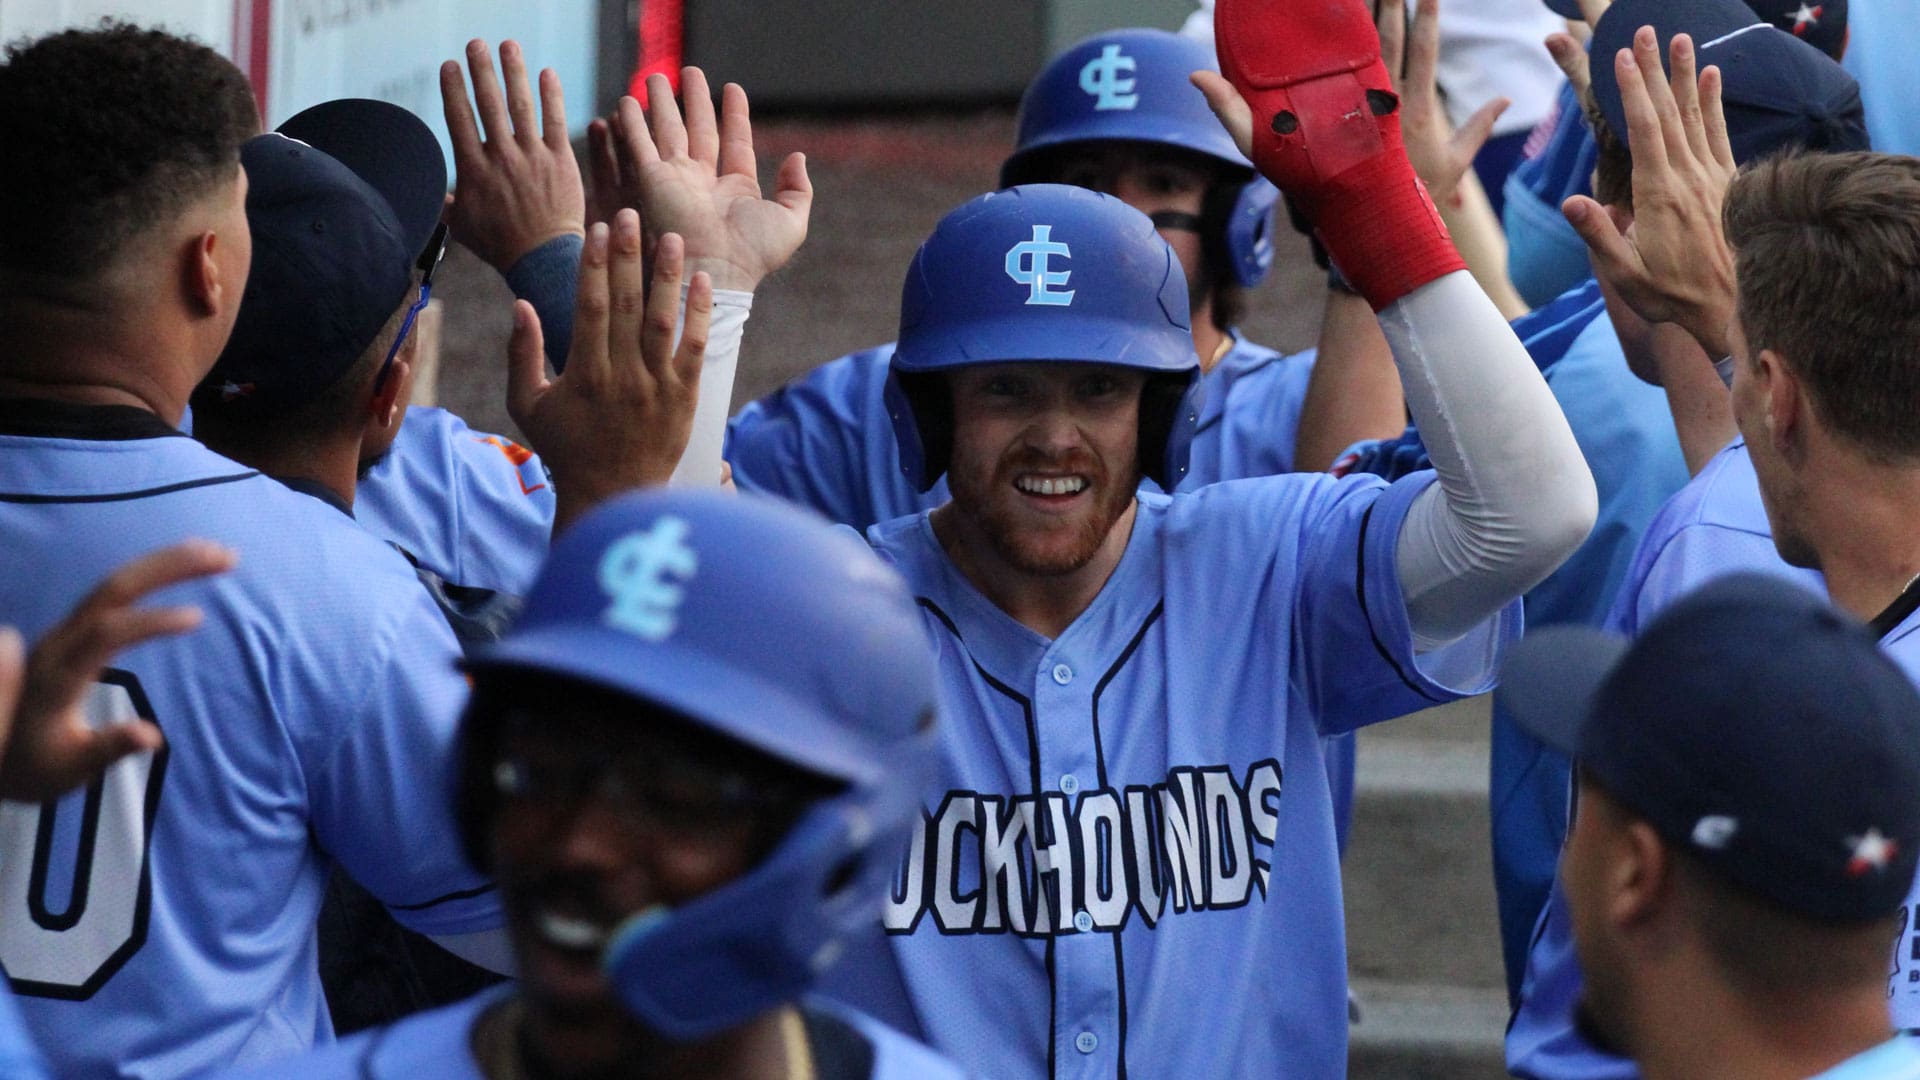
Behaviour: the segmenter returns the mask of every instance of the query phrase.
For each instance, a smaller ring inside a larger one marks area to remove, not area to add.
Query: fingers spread
[[[1439,0],[1417,0],[1408,49],[1406,78],[1402,95],[1429,94],[1434,92],[1439,51]]]
[[[1701,108],[1693,45],[1689,34],[1676,34],[1671,44],[1670,56],[1671,76],[1668,87],[1674,98],[1682,134],[1681,144],[1687,148],[1692,160],[1704,163],[1712,159]]]
[[[468,65],[473,85],[474,102],[489,145],[510,141],[512,136],[512,128],[492,60],[485,42],[476,38],[467,45]]]
[[[126,564],[105,579],[83,603],[68,623],[80,621],[94,613],[127,607],[153,592],[173,584],[230,570],[237,562],[237,554],[230,548],[205,540],[189,540],[151,553]]]
[[[456,170],[463,172],[471,167],[468,163],[478,158],[481,150],[481,138],[467,93],[466,78],[458,61],[448,60],[441,65],[439,74],[443,109],[455,158]]]
[[[695,273],[688,287],[680,345],[673,359],[674,374],[682,384],[690,388],[697,387],[707,345],[714,303],[712,281],[706,272]]]
[[[513,325],[508,347],[509,366],[507,392],[509,413],[523,429],[528,426],[523,418],[531,415],[536,403],[550,385],[545,373],[544,335],[537,313],[527,300],[515,300],[513,312]]]
[[[719,134],[719,154],[716,166],[718,175],[741,175],[757,182],[757,162],[753,142],[748,99],[744,89],[735,83],[726,83],[722,92],[722,107]]]
[[[697,67],[687,67],[682,70],[681,96],[687,134],[689,157],[711,167],[717,162],[719,151],[719,136],[710,88],[702,70]]]
[[[1494,125],[1511,103],[1509,99],[1503,97],[1493,99],[1482,106],[1455,132],[1451,140],[1451,147],[1457,160],[1464,160],[1470,163],[1491,136]]]
[[[617,215],[611,230],[609,250],[609,280],[611,311],[608,333],[608,346],[616,376],[628,376],[636,366],[632,355],[642,337],[642,323],[647,310],[645,273],[642,256],[640,219],[634,211],[622,209]]]
[[[681,299],[681,284],[684,267],[684,241],[678,234],[668,233],[661,236],[656,246],[652,287],[647,301],[645,323],[641,338],[642,352],[647,369],[664,375],[674,351],[674,337],[679,320],[678,315]]]
[[[570,149],[570,142],[562,84],[558,75],[552,68],[541,70],[539,77],[543,141],[556,152]]]
[[[1719,67],[1710,65],[1700,75],[1700,87],[1702,120],[1710,153],[1725,174],[1730,175],[1738,170],[1730,145],[1730,137],[1722,101],[1722,76]]]
[[[610,231],[608,223],[596,223],[590,227],[583,249],[576,290],[576,310],[570,352],[565,377],[570,380],[577,379],[596,384],[605,377],[608,368],[607,337],[609,310],[608,254]]]
[[[1377,29],[1383,62],[1390,76],[1397,86],[1404,77],[1406,25],[1406,14],[1403,0],[1379,0],[1376,12]]]
[[[1638,255],[1599,203],[1585,196],[1572,196],[1562,204],[1563,214],[1589,248],[1589,254],[1597,275],[1616,283],[1642,276]]]
[[[1668,165],[1661,125],[1643,79],[1633,50],[1621,49],[1615,57],[1616,75],[1628,128],[1627,138],[1630,151],[1634,157],[1634,171],[1636,179],[1664,171]]]
[[[1558,65],[1578,96],[1583,97],[1588,93],[1591,83],[1588,52],[1570,34],[1554,33],[1544,40],[1550,55]]]
[[[813,196],[813,190],[808,173],[804,153],[794,152],[783,161],[776,178],[775,201],[801,217],[803,226],[810,209]]]
[[[617,102],[612,122],[615,147],[620,156],[623,177],[633,179],[642,168],[658,162],[660,157],[647,122],[645,110],[637,100],[630,96],[624,96]]]
[[[646,83],[648,92],[647,119],[659,156],[667,159],[688,156],[688,136],[670,86],[664,75],[655,74],[648,77]]]
[[[523,53],[516,41],[503,41],[500,47],[501,69],[505,84],[507,108],[516,140],[524,144],[534,143],[540,137],[532,90],[529,81]]]

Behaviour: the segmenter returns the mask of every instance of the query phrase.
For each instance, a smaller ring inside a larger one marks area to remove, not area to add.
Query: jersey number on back
[[[150,842],[165,770],[167,750],[123,758],[84,790],[44,804],[0,802],[0,961],[18,994],[74,1000],[90,998],[139,950],[145,940],[150,907]],[[129,672],[108,669],[85,703],[90,721],[97,726],[137,718],[156,719],[137,678]]]

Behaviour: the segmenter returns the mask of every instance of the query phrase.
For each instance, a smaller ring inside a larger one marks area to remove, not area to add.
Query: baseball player
[[[628,1075],[900,1080],[962,1076],[952,1064],[858,1013],[803,997],[853,927],[873,923],[935,755],[935,671],[916,607],[903,582],[851,534],[769,499],[687,491],[627,495],[594,512],[558,540],[515,628],[470,663],[476,690],[462,725],[457,804],[473,856],[501,881],[521,982],[252,1074],[261,1077],[423,1080]]]
[[[55,798],[99,775],[102,770],[126,755],[156,749],[164,744],[157,727],[142,718],[96,726],[95,704],[112,691],[113,680],[126,674],[106,667],[118,652],[151,638],[186,632],[198,624],[200,613],[192,607],[139,609],[131,606],[149,594],[179,582],[231,569],[232,553],[213,545],[189,542],[146,555],[116,570],[41,640],[29,658],[18,630],[0,625],[0,789],[8,798],[27,800]],[[40,1080],[52,1074],[25,1028],[4,978],[0,978],[0,1074],[16,1080]]]
[[[337,862],[413,929],[486,966],[505,967],[497,893],[461,856],[454,820],[434,793],[450,780],[454,726],[465,692],[451,632],[399,555],[331,508],[209,451],[173,427],[227,339],[251,259],[238,148],[255,129],[253,98],[241,73],[211,51],[166,35],[116,24],[15,46],[0,69],[0,131],[11,151],[0,171],[0,319],[13,330],[0,374],[0,532],[12,559],[0,606],[33,639],[70,606],[80,586],[132,555],[187,535],[204,535],[239,552],[242,567],[219,581],[181,590],[207,612],[204,633],[132,649],[105,709],[152,719],[168,743],[118,761],[91,795],[1,809],[0,954],[29,1024],[60,1076],[172,1076],[296,1051],[331,1034],[314,969],[314,917],[328,872]],[[684,409],[710,302],[705,276],[690,283],[687,344],[639,338],[639,224],[627,214],[613,243],[601,228],[588,243],[574,361],[586,374],[548,382],[539,376],[539,326],[524,307],[515,316],[513,410],[568,483],[555,508],[563,524],[612,490],[666,477],[685,442]],[[659,248],[661,305],[679,297],[681,243],[668,235]],[[672,309],[651,313],[657,325],[674,325]]]
[[[1617,301],[1607,303],[1601,282],[1590,280],[1515,324],[1563,410],[1594,472],[1601,500],[1601,520],[1587,544],[1526,598],[1528,626],[1603,624],[1624,582],[1631,580],[1636,549],[1669,498],[1688,481],[1688,434],[1694,411],[1679,404],[1703,372],[1721,399],[1725,393],[1691,344],[1684,376],[1660,377],[1671,366],[1647,357],[1661,355],[1673,329],[1650,327]],[[1766,27],[1738,0],[1708,0],[1681,9],[1651,0],[1622,0],[1608,8],[1596,40],[1621,39],[1644,20],[1672,30],[1696,28],[1699,41],[1721,39],[1709,55],[1725,61],[1730,94],[1725,112],[1735,160],[1748,162],[1796,145],[1832,150],[1866,143],[1856,93],[1844,71],[1816,50]],[[1516,1000],[1539,915],[1552,885],[1554,865],[1565,837],[1570,762],[1517,728],[1496,703],[1490,793],[1494,814],[1494,855],[1509,992]],[[1611,69],[1597,71],[1589,94],[1584,62],[1569,71],[1594,106],[1595,121],[1606,133],[1600,189],[1609,211],[1631,217],[1635,199],[1618,177],[1632,166],[1623,141],[1610,134],[1622,127]],[[1398,475],[1410,438],[1363,450],[1352,464],[1391,477]],[[1722,36],[1750,26],[1768,37]]]
[[[1247,289],[1264,279],[1274,257],[1269,231],[1279,193],[1252,169],[1188,81],[1191,71],[1218,69],[1208,45],[1159,30],[1125,29],[1094,35],[1059,54],[1034,78],[1021,99],[1015,148],[1001,168],[1001,185],[1055,181],[1107,192],[1149,215],[1180,256],[1190,289],[1194,345],[1204,373],[1198,425],[1185,473],[1168,479],[1184,491],[1225,479],[1293,471],[1296,435],[1314,361],[1312,352],[1286,356],[1247,341],[1235,330]],[[743,408],[729,426],[726,454],[740,486],[789,498],[858,529],[937,506],[948,498],[944,480],[923,493],[902,477],[884,397],[893,343],[832,360],[776,393]],[[1405,416],[1397,401],[1376,410],[1373,427],[1384,434],[1397,430]],[[1349,292],[1330,297],[1329,304],[1360,306]]]
[[[1672,36],[1672,86],[1660,77],[1659,37],[1648,27],[1631,38],[1634,52],[1616,62],[1621,103],[1637,146],[1677,133],[1671,151],[1634,164],[1634,183],[1648,209],[1637,218],[1631,247],[1577,202],[1569,217],[1590,243],[1597,267],[1642,318],[1678,323],[1709,355],[1730,355],[1734,382],[1732,405],[1745,439],[1721,453],[1667,509],[1644,545],[1613,618],[1626,631],[1646,626],[1665,605],[1720,574],[1747,568],[1822,583],[1836,605],[1869,623],[1887,654],[1911,674],[1920,672],[1920,621],[1906,553],[1914,504],[1894,494],[1911,465],[1902,423],[1886,419],[1909,407],[1905,324],[1845,323],[1864,328],[1839,341],[1823,330],[1816,343],[1805,328],[1833,324],[1765,268],[1788,265],[1842,287],[1825,295],[1844,297],[1842,319],[1867,320],[1872,312],[1901,311],[1911,268],[1883,245],[1917,227],[1899,207],[1917,182],[1904,159],[1862,154],[1813,155],[1756,166],[1729,187],[1735,161],[1721,121],[1717,72],[1695,89],[1693,44],[1685,34]],[[1629,1077],[1633,1064],[1592,1044],[1572,1020],[1582,989],[1563,892],[1555,891],[1532,951],[1523,1001],[1508,1038],[1509,1067],[1523,1076]],[[1914,1026],[1904,993],[1912,929],[1905,918],[1888,991],[1899,1027]],[[1900,358],[1869,375],[1863,358],[1877,350]],[[1807,440],[1818,440],[1820,453],[1784,466]],[[1818,486],[1842,503],[1823,507],[1803,494]],[[1793,421],[1778,410],[1789,386],[1796,393]],[[1840,279],[1862,266],[1877,267],[1873,275]],[[1696,98],[1709,121],[1688,118]],[[1858,410],[1832,421],[1827,408]]]
[[[1740,574],[1706,585],[1655,618],[1636,642],[1587,628],[1552,628],[1521,643],[1499,691],[1520,724],[1580,760],[1582,804],[1560,869],[1580,955],[1594,976],[1583,997],[1583,1029],[1631,1057],[1648,1080],[1726,1077],[1837,1080],[1920,1077],[1920,1042],[1894,1035],[1883,995],[1888,925],[1914,878],[1920,830],[1920,697],[1902,669],[1876,648],[1876,635],[1813,594],[1770,577]]]
[[[1399,482],[1300,474],[1213,485],[1190,494],[1137,493],[1141,475],[1174,486],[1196,371],[1181,264],[1146,216],[1111,197],[1061,185],[1022,185],[972,201],[944,218],[908,270],[889,388],[903,468],[922,491],[945,473],[951,502],[871,529],[868,540],[907,577],[938,647],[945,708],[942,768],[885,911],[884,939],[834,975],[835,989],[984,1073],[1009,1077],[1159,1075],[1203,1061],[1212,1076],[1345,1075],[1345,966],[1335,845],[1321,737],[1480,689],[1517,623],[1514,599],[1581,542],[1593,516],[1592,486],[1571,437],[1522,347],[1457,258],[1401,149],[1373,24],[1360,5],[1252,11],[1231,3],[1221,9],[1223,67],[1252,94],[1251,108],[1217,75],[1195,75],[1250,155],[1307,214],[1338,265],[1380,315],[1417,415],[1447,434],[1439,470]],[[1505,454],[1530,461],[1526,471],[1474,466]]]

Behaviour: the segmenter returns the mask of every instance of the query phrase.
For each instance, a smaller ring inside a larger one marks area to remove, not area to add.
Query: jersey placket
[[[1035,723],[1039,752],[1036,818],[1045,821],[1049,845],[1036,848],[1037,870],[1057,883],[1057,904],[1050,913],[1053,927],[1050,950],[1054,1078],[1116,1077],[1122,1074],[1124,1026],[1120,996],[1119,941],[1116,930],[1098,927],[1087,903],[1101,869],[1102,841],[1089,822],[1082,828],[1077,810],[1083,798],[1102,787],[1092,717],[1092,694],[1097,674],[1091,659],[1057,642],[1043,653],[1034,676]],[[1117,846],[1121,839],[1115,832],[1105,843]],[[1117,865],[1109,865],[1109,873],[1121,873]]]

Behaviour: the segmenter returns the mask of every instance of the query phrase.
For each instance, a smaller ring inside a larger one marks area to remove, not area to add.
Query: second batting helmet
[[[980,196],[946,215],[916,254],[903,288],[899,335],[886,392],[904,473],[924,491],[946,471],[952,442],[951,397],[943,381],[925,376],[977,364],[1039,360],[1111,364],[1150,373],[1140,406],[1139,462],[1142,473],[1170,492],[1184,474],[1197,410],[1198,359],[1193,346],[1185,275],[1176,256],[1146,216],[1116,198],[1066,185],[1035,184]]]
[[[1221,246],[1237,284],[1252,286],[1265,277],[1273,261],[1271,229],[1279,191],[1254,171],[1188,78],[1194,70],[1219,70],[1206,44],[1157,29],[1122,29],[1092,36],[1068,48],[1049,62],[1024,91],[1018,114],[1016,149],[1001,168],[1001,187],[1054,180],[1047,165],[1059,150],[1082,142],[1109,141],[1144,143],[1187,151],[1226,166],[1232,178],[1215,186],[1198,221],[1184,214],[1155,214],[1157,226],[1198,230],[1207,241]]]
[[[500,680],[558,675],[637,699],[837,785],[836,792],[812,803],[766,857],[746,874],[675,909],[653,908],[631,917],[611,938],[603,960],[621,998],[651,1029],[683,1041],[725,1029],[800,994],[837,957],[848,932],[874,921],[936,761],[934,663],[918,609],[904,582],[852,533],[773,499],[687,490],[624,495],[595,510],[561,536],[528,596],[523,615],[501,642],[472,658],[477,703]],[[476,705],[462,728],[461,814],[471,851],[485,855],[484,824],[494,816],[498,722]]]

